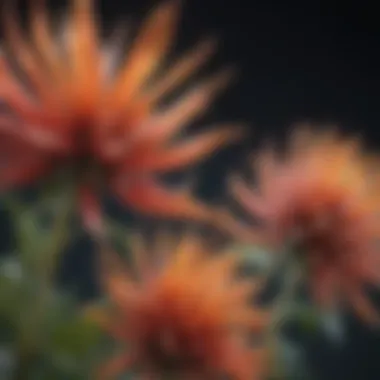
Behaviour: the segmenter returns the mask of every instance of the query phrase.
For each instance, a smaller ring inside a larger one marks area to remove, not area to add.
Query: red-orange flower
[[[161,104],[168,94],[184,83],[204,64],[214,50],[213,41],[206,39],[163,72],[162,65],[174,38],[179,11],[178,1],[168,1],[151,12],[133,43],[125,61],[118,69],[114,67],[120,43],[104,45],[100,41],[92,0],[72,0],[72,12],[60,36],[56,38],[50,28],[44,0],[32,0],[30,38],[25,38],[11,6],[3,9],[4,41],[10,54],[0,56],[0,99],[10,108],[10,112],[3,111],[0,115],[0,154],[2,158],[0,169],[0,189],[5,189],[27,184],[47,174],[59,165],[74,164],[78,171],[78,177],[92,175],[94,166],[102,172],[100,183],[105,181],[122,202],[138,211],[152,214],[196,218],[206,218],[207,208],[194,200],[188,191],[172,191],[161,185],[155,177],[158,173],[179,169],[199,161],[211,154],[218,148],[234,141],[241,136],[241,128],[226,125],[174,144],[173,140],[187,125],[206,111],[212,99],[229,82],[231,71],[225,70],[197,84],[177,100],[165,107]],[[16,74],[10,62],[15,62],[22,75]]]
[[[286,240],[293,240],[300,247],[309,270],[308,276],[315,299],[326,306],[337,300],[338,295],[344,295],[362,317],[374,321],[377,314],[363,292],[363,287],[366,283],[377,284],[380,277],[380,255],[377,247],[379,235],[378,210],[380,202],[379,162],[377,158],[364,154],[358,140],[354,138],[343,138],[332,131],[322,132],[313,132],[311,128],[302,127],[295,130],[287,155],[281,160],[274,150],[269,149],[256,156],[255,162],[257,170],[257,185],[255,190],[238,179],[232,181],[233,189],[238,201],[260,221],[257,231],[267,242],[277,245],[284,244]]]
[[[97,373],[98,379],[111,379],[123,373],[134,371],[141,377],[160,378],[166,374],[175,375],[182,379],[219,379],[226,375],[233,379],[247,380],[260,379],[264,367],[265,349],[261,347],[252,347],[249,342],[251,333],[261,333],[268,322],[268,312],[254,308],[248,298],[259,290],[258,281],[233,279],[238,260],[234,254],[205,254],[205,248],[197,238],[187,236],[173,251],[173,246],[162,242],[155,248],[152,255],[143,247],[134,246],[137,269],[133,275],[118,258],[109,254],[108,260],[101,268],[106,291],[115,307],[106,314],[98,314],[97,318],[115,339],[126,346],[119,356],[109,360]]]

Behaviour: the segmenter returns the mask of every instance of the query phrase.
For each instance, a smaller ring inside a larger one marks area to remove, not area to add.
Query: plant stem
[[[21,343],[16,354],[17,358],[17,362],[16,367],[13,374],[13,379],[16,380],[26,380],[30,379],[30,369],[34,360],[34,356],[29,350],[22,346],[24,345],[22,344]]]
[[[46,285],[50,285],[54,276],[56,268],[58,264],[58,258],[68,234],[69,220],[73,210],[73,205],[75,201],[75,195],[74,191],[70,188],[70,193],[66,199],[65,204],[60,213],[57,217],[53,228],[51,234],[52,234],[52,238],[51,242],[47,248],[46,261],[45,269],[44,278]]]
[[[299,268],[295,260],[291,260],[285,265],[288,267],[284,272],[284,279],[281,290],[276,299],[272,315],[272,319],[267,332],[267,343],[272,363],[272,370],[271,379],[281,379],[281,375],[283,374],[283,368],[282,364],[278,359],[279,344],[280,342],[278,337],[280,333],[287,314],[292,306],[300,277]],[[288,255],[286,259],[290,259]]]
[[[22,311],[29,314],[26,320],[22,317],[18,329],[19,338],[17,343],[16,354],[17,361],[15,371],[13,377],[14,380],[27,380],[31,377],[30,372],[33,365],[38,348],[41,344],[43,330],[42,329],[46,314],[51,298],[52,283],[58,262],[59,254],[63,247],[68,231],[68,219],[71,214],[74,197],[73,191],[65,195],[65,199],[54,221],[50,232],[51,236],[46,242],[46,246],[42,247],[42,252],[38,252],[41,256],[41,264],[32,266],[24,265],[24,271],[30,270],[26,275],[23,286],[30,286],[27,282],[30,274],[36,284],[35,295],[36,299],[33,303],[33,307],[28,310]],[[22,218],[22,214],[16,212],[12,216],[15,218]],[[19,247],[23,250],[31,249],[31,247]],[[37,241],[42,237],[36,236]],[[23,236],[19,235],[20,239]]]

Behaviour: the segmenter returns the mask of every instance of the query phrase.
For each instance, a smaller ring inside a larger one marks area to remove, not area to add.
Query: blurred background
[[[294,122],[307,121],[338,125],[345,131],[363,134],[369,146],[375,149],[380,141],[380,95],[379,56],[380,32],[376,5],[368,1],[347,1],[343,4],[326,1],[267,0],[263,1],[233,0],[187,0],[184,4],[184,10],[175,53],[179,53],[192,46],[204,36],[216,35],[220,42],[219,51],[203,73],[231,64],[239,68],[239,77],[235,84],[218,99],[214,106],[198,124],[207,124],[222,121],[243,121],[251,126],[251,136],[242,144],[225,150],[200,167],[201,178],[198,182],[198,192],[203,198],[211,200],[222,196],[225,175],[242,165],[248,151],[256,148],[269,137],[282,141]],[[298,335],[297,340],[302,343],[311,365],[318,379],[377,380],[380,375],[380,333],[363,325],[351,315],[347,315],[342,321],[346,336],[343,343],[337,344],[318,334]],[[93,297],[97,291],[93,275],[91,242],[84,235],[70,247],[63,261],[60,277],[61,285],[76,292],[84,301]],[[138,26],[139,19],[156,3],[151,0],[105,0],[97,2],[106,37],[115,26],[132,18]],[[3,212],[1,224],[1,249],[6,252],[10,243],[9,224]],[[50,1],[52,11],[60,13],[66,9],[67,1]],[[20,9],[25,16],[27,1],[20,1]]]

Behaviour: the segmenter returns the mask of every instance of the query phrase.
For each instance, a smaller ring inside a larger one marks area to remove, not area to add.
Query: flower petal
[[[9,116],[5,116],[0,115],[0,136],[5,136],[1,138],[9,138],[20,141],[20,144],[29,144],[37,150],[40,148],[41,152],[60,154],[67,154],[72,148],[72,142],[66,137],[53,130],[31,124],[26,124],[20,125],[18,121]]]
[[[38,51],[45,62],[54,78],[55,81],[61,83],[67,79],[67,77],[62,64],[62,58],[58,54],[57,43],[51,38],[52,36],[46,10],[46,0],[37,0],[32,2],[31,19],[31,31],[35,47]]]
[[[31,145],[7,135],[0,135],[0,190],[5,191],[13,187],[26,185],[40,177],[41,177],[50,169],[51,159],[40,151]]]
[[[15,2],[10,1],[6,2],[6,9],[1,10],[3,14],[2,21],[4,26],[5,40],[7,42],[7,46],[11,51],[16,59],[18,65],[25,73],[32,84],[37,95],[41,101],[46,104],[51,104],[54,97],[50,90],[50,84],[49,79],[43,69],[35,53],[24,37],[21,30],[17,25],[21,25],[15,14],[14,3]]]
[[[133,211],[157,217],[166,217],[184,219],[207,221],[211,218],[210,210],[206,206],[199,202],[190,195],[188,191],[167,189],[162,185],[158,183],[155,179],[147,177],[134,179],[129,181],[122,177],[118,177],[113,184],[113,189],[122,202],[128,205]]]
[[[147,120],[141,127],[137,129],[130,138],[132,144],[136,144],[130,149],[149,148],[155,146],[159,146],[166,142],[204,112],[208,109],[213,99],[231,80],[234,72],[230,69],[225,69],[208,79],[198,84],[184,95],[177,101],[166,109],[157,113]]]
[[[198,68],[204,64],[215,50],[216,44],[215,39],[208,39],[204,40],[179,60],[159,79],[147,90],[147,94],[145,96],[149,104],[154,104],[167,94],[169,92],[189,78]]]
[[[145,22],[133,46],[126,63],[116,79],[115,85],[112,91],[111,96],[114,109],[118,111],[132,99],[150,77],[161,62],[172,42],[174,35],[175,27],[178,17],[179,2],[174,0],[166,2],[154,10]]]
[[[243,137],[243,128],[236,125],[228,125],[228,126],[209,131],[197,136],[188,139],[183,142],[176,145],[172,148],[157,150],[151,150],[140,155],[130,155],[129,159],[124,162],[122,170],[128,172],[149,172],[166,171],[179,169],[196,163],[215,152],[218,148],[235,142]]]
[[[345,285],[346,295],[353,308],[359,317],[364,321],[371,325],[379,326],[380,322],[380,313],[376,308],[371,302],[369,298],[365,293],[364,290],[360,289],[360,284],[353,283],[349,283],[346,280]]]
[[[82,0],[80,1],[73,1],[73,7],[70,27],[72,33],[70,34],[68,50],[69,56],[72,66],[72,82],[75,95],[73,99],[76,103],[72,105],[80,112],[89,113],[93,114],[95,112],[99,95],[101,79],[100,60],[100,50],[95,19],[95,14],[92,0]]]
[[[234,196],[235,196],[237,201],[249,212],[258,217],[264,217],[268,216],[268,206],[257,193],[255,189],[250,189],[247,183],[244,182],[242,178],[236,176],[230,178],[230,187]]]

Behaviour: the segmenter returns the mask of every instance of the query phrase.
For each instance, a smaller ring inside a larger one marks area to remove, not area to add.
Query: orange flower
[[[274,150],[268,149],[256,157],[257,179],[257,191],[251,189],[239,179],[232,181],[233,189],[238,201],[261,222],[256,232],[265,240],[276,245],[284,244],[286,240],[296,241],[301,250],[309,270],[309,280],[316,300],[326,306],[337,300],[338,295],[343,294],[361,316],[374,322],[377,314],[364,294],[362,288],[365,283],[377,284],[380,277],[379,265],[380,257],[376,246],[379,234],[378,209],[380,205],[379,190],[378,160],[362,153],[358,139],[344,139],[331,131],[323,133],[314,133],[311,128],[301,127],[295,131],[290,144],[289,152],[283,161],[278,158]]]
[[[134,245],[134,252],[136,271],[133,276],[119,259],[107,252],[107,260],[102,266],[103,278],[106,290],[115,308],[97,320],[118,340],[127,346],[127,351],[107,362],[97,375],[98,379],[110,379],[116,376],[133,370],[142,376],[146,375],[156,379],[169,374],[176,375],[182,379],[215,379],[228,375],[233,379],[249,380],[261,378],[265,350],[260,347],[251,347],[248,342],[250,338],[248,333],[260,333],[268,322],[268,312],[257,309],[249,304],[249,295],[258,292],[258,282],[234,279],[234,271],[238,263],[236,256],[229,254],[207,255],[199,239],[187,235],[174,250],[172,244],[165,244],[165,240],[160,242],[149,257],[145,247]]]
[[[117,44],[101,45],[92,0],[72,0],[72,13],[59,39],[53,37],[43,0],[32,0],[30,41],[23,36],[9,0],[9,8],[3,9],[4,18],[5,42],[11,56],[0,55],[0,98],[12,111],[0,113],[0,152],[2,159],[0,170],[0,186],[2,190],[29,183],[47,174],[57,166],[74,164],[80,179],[84,177],[94,186],[91,169],[95,166],[97,175],[101,172],[100,182],[106,182],[121,201],[137,211],[156,215],[203,219],[209,214],[207,208],[193,199],[188,191],[172,191],[162,186],[154,176],[162,172],[179,169],[202,160],[219,148],[240,138],[242,129],[232,125],[226,125],[174,144],[173,140],[187,125],[206,111],[212,100],[229,81],[232,72],[225,70],[199,83],[169,106],[162,106],[162,102],[168,94],[189,79],[206,61],[214,50],[213,40],[205,40],[166,70],[161,70],[162,64],[174,39],[180,3],[168,0],[149,14],[131,48],[125,63],[115,70],[114,66],[119,50]],[[13,59],[21,73],[21,78],[12,71],[9,57]]]

